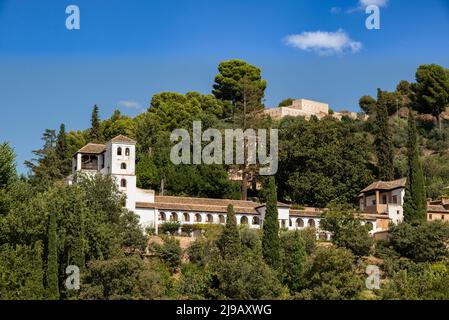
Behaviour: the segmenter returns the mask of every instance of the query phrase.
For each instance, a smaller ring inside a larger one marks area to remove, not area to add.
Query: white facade
[[[181,224],[204,224],[208,223],[219,224],[226,224],[226,208],[228,204],[234,204],[238,224],[244,224],[256,229],[261,228],[265,217],[266,206],[254,202],[222,199],[208,199],[155,196],[154,190],[143,190],[136,187],[135,163],[136,159],[136,142],[124,136],[118,136],[104,145],[96,144],[88,144],[77,152],[73,158],[73,173],[80,172],[93,175],[99,172],[106,175],[111,175],[117,183],[118,189],[126,195],[126,208],[136,213],[140,218],[140,222],[143,227],[154,227],[157,232],[158,225],[168,221],[177,221]],[[320,214],[321,210],[310,208],[306,210],[291,210],[289,206],[278,203],[278,216],[280,228],[292,230],[310,227],[317,229],[317,236],[329,240],[331,235],[320,230]],[[372,223],[374,233],[377,228],[375,221],[368,220],[363,223]],[[168,205],[160,198],[169,198]]]

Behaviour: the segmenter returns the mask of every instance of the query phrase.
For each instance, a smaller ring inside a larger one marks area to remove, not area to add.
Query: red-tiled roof
[[[377,181],[373,183],[361,191],[361,194],[371,191],[375,191],[377,190],[384,191],[388,191],[400,188],[404,188],[406,184],[406,178],[402,178],[397,180],[385,182],[386,181]]]
[[[427,212],[432,213],[444,213],[449,214],[449,210],[448,210],[442,205],[427,205]]]
[[[123,135],[119,135],[110,140],[110,142],[121,142],[135,144],[136,142],[136,141]]]
[[[289,213],[291,217],[292,216],[296,216],[311,217],[317,217],[322,213],[325,211],[322,209],[317,208],[313,208],[307,207],[308,208],[298,209],[290,209]]]
[[[233,204],[235,213],[246,214],[258,214],[257,209],[261,204],[251,201],[220,199],[199,198],[187,197],[163,196],[155,196],[155,203],[143,203],[139,202],[135,204],[137,208],[156,208],[160,210],[192,211],[205,212],[226,213],[229,204]]]
[[[104,152],[105,150],[105,146],[106,145],[102,144],[89,143],[77,151],[77,153],[98,154],[100,154]]]

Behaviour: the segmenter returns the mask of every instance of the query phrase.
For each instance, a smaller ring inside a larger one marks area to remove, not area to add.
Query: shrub
[[[155,229],[156,228],[149,226],[145,228],[146,234],[149,236],[155,235]]]
[[[154,244],[154,248],[155,252],[159,255],[162,261],[166,263],[172,273],[174,273],[181,263],[182,252],[179,241],[171,237],[164,237],[164,244],[162,245]]]
[[[197,227],[197,226],[193,224],[185,224],[181,226],[181,231],[184,233],[189,234],[194,231],[199,229]]]
[[[393,227],[391,233],[391,245],[396,251],[404,257],[410,258],[416,262],[435,262],[449,256],[447,245],[449,238],[449,225],[440,221],[434,221],[432,222],[426,222],[416,225],[405,223]]]
[[[316,245],[316,229],[314,228],[306,228],[301,230],[300,229],[300,234],[303,239],[304,240],[307,254],[310,255],[315,251]]]
[[[159,226],[159,234],[166,234],[167,232],[173,235],[177,233],[178,233],[180,226],[180,222],[165,222]]]

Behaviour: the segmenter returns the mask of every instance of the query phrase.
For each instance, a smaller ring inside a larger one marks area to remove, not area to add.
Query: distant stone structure
[[[267,109],[263,112],[274,120],[279,120],[283,118],[288,116],[297,117],[301,116],[308,120],[313,116],[314,116],[321,120],[323,118],[327,116],[331,116],[335,118],[341,120],[342,116],[346,116],[352,119],[357,119],[358,115],[354,112],[342,111],[344,112],[330,112],[329,104],[321,102],[305,99],[298,99],[293,100],[292,105],[288,106]]]

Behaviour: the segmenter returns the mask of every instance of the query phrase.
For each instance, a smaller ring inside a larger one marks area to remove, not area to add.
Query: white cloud
[[[390,0],[359,0],[358,5],[357,7],[353,7],[346,10],[346,13],[351,14],[356,12],[365,11],[366,8],[371,5],[375,5],[379,7],[385,7],[388,5],[389,1]]]
[[[365,8],[371,5],[375,5],[380,7],[384,7],[388,5],[388,0],[359,0],[359,6],[363,8]]]
[[[306,32],[299,34],[290,35],[286,37],[286,43],[291,46],[308,51],[313,51],[321,55],[327,55],[347,53],[347,52],[354,53],[358,52],[362,47],[362,43],[351,39],[342,29],[335,32],[326,32],[322,31]]]
[[[141,105],[139,102],[131,100],[122,100],[118,102],[118,105],[121,106],[132,109],[141,109],[142,106]]]
[[[330,9],[330,13],[334,14],[338,14],[343,10],[339,7],[333,7]]]

